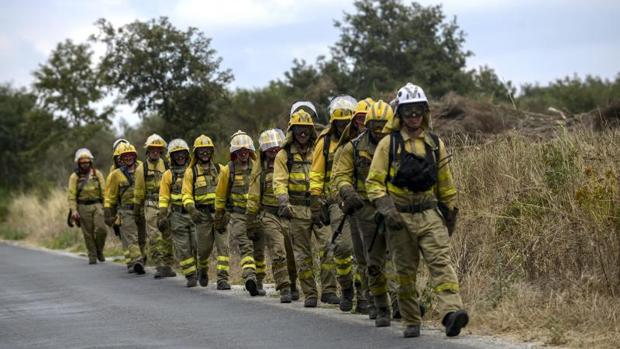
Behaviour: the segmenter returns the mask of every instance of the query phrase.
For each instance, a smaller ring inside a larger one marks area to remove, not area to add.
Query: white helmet
[[[165,148],[168,146],[167,145],[165,141],[162,137],[157,134],[154,133],[147,138],[144,146],[145,148],[152,147],[156,147]]]
[[[86,158],[92,161],[94,160],[94,156],[92,154],[89,149],[85,148],[79,148],[75,153],[74,162],[76,162],[76,163],[81,159]]]
[[[259,137],[259,147],[261,151],[265,151],[268,149],[275,147],[280,147],[283,145],[285,138],[283,131],[277,128],[273,129],[270,129],[263,132],[261,134]]]
[[[128,143],[131,143],[127,140],[123,138],[119,138],[113,142],[113,149],[112,147],[113,152],[115,151],[119,144],[124,143],[130,144]]]
[[[231,154],[240,149],[245,148],[252,151],[256,151],[252,139],[244,131],[239,130],[233,134],[231,138],[230,145],[230,152]]]
[[[337,120],[350,120],[352,117],[358,103],[356,99],[348,95],[342,95],[336,97],[332,99],[329,105],[328,110],[330,118],[330,122]]]
[[[411,83],[407,83],[407,84],[399,89],[397,94],[396,101],[395,114],[398,110],[398,107],[405,104],[418,103],[424,103],[428,104],[428,100],[422,88],[418,86]]]
[[[182,151],[187,151],[189,154],[189,147],[187,143],[187,142],[182,139],[173,139],[168,145],[168,153],[171,154],[175,152]]]
[[[308,101],[305,101],[301,100],[303,101],[298,101],[293,104],[290,111],[289,117],[294,113],[301,108],[304,108],[307,112],[311,112],[315,115],[312,115],[315,119],[318,115],[316,108],[312,102]]]

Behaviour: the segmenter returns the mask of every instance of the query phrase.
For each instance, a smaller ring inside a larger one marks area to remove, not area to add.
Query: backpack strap
[[[197,166],[199,165],[195,164],[197,165],[192,166],[192,181],[193,179],[192,186],[192,196],[194,200],[194,202],[196,201],[195,196],[195,186],[197,178]]]
[[[400,131],[395,130],[390,133],[389,154],[388,168],[385,181],[386,184],[392,178],[390,169],[395,158],[398,154],[398,149],[404,142],[401,135],[400,136]]]
[[[323,155],[325,160],[324,173],[324,178],[327,176],[328,168],[329,150],[331,142],[331,134],[328,134],[323,137],[324,144],[323,145]]]
[[[232,187],[234,183],[235,174],[234,161],[229,161],[228,165],[229,171],[228,181],[227,192],[227,199],[226,204],[227,208],[232,209],[233,206],[231,198]]]

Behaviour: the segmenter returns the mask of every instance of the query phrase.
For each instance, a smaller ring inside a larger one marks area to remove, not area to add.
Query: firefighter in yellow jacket
[[[287,227],[281,221],[278,216],[278,201],[273,192],[273,172],[274,160],[284,141],[284,135],[280,129],[271,129],[262,132],[259,138],[259,152],[253,167],[247,203],[247,234],[249,239],[253,241],[264,241],[263,243],[269,250],[272,261],[272,271],[276,286],[276,290],[280,292],[280,303],[291,303],[291,282],[287,268],[285,241],[288,237]]]
[[[186,142],[181,139],[173,139],[168,145],[168,152],[171,159],[170,168],[164,172],[160,185],[159,192],[159,202],[158,227],[160,231],[170,230],[171,232],[175,257],[179,264],[186,279],[186,287],[197,287],[196,264],[196,249],[194,225],[189,214],[183,206],[182,197],[182,189],[185,171],[189,163],[189,148]]]
[[[79,225],[83,234],[89,260],[89,264],[96,264],[98,260],[103,263],[105,259],[103,252],[107,235],[107,229],[104,222],[103,209],[104,192],[105,186],[104,178],[101,172],[94,167],[93,162],[94,158],[91,152],[85,148],[81,148],[76,151],[75,156],[75,162],[76,168],[69,178],[68,191],[68,198],[70,210],[70,219]]]
[[[251,296],[266,295],[261,283],[265,275],[264,247],[261,240],[253,241],[248,238],[246,224],[246,210],[250,176],[252,169],[252,160],[256,160],[255,149],[252,139],[244,131],[238,131],[231,136],[230,147],[230,162],[222,168],[216,189],[215,214],[215,231],[222,232],[227,228],[226,211],[230,214],[230,240],[238,245],[241,259],[240,266],[246,289]]]
[[[157,226],[157,217],[159,209],[159,190],[160,184],[163,174],[167,169],[167,165],[164,159],[167,145],[164,139],[160,136],[156,134],[152,134],[147,139],[145,143],[146,155],[145,161],[137,167],[135,197],[136,203],[134,209],[136,217],[142,216],[145,228],[146,252],[148,257],[156,267],[156,272],[153,277],[157,279],[168,277],[173,277],[177,275],[172,268],[174,260],[172,246],[172,240],[169,229],[160,232]]]
[[[229,264],[229,256],[228,237],[225,231],[216,232],[214,228],[213,217],[215,210],[215,194],[220,168],[219,164],[214,163],[212,159],[215,151],[214,144],[210,138],[204,135],[200,135],[194,141],[192,153],[192,159],[189,166],[186,170],[183,180],[182,195],[183,205],[190,215],[196,226],[196,241],[198,273],[198,280],[201,286],[206,287],[208,283],[209,258],[215,244],[217,251],[217,290],[231,290],[228,282]]]
[[[351,239],[354,256],[354,265],[355,269],[354,280],[356,295],[356,307],[354,312],[364,314],[369,314],[368,291],[368,284],[366,254],[364,249],[361,235],[355,227],[355,219],[350,214],[349,221],[351,232]],[[365,119],[369,109],[374,102],[370,97],[359,101],[356,106],[351,120],[340,137],[337,150],[334,155],[332,172],[330,180],[332,193],[338,193],[338,189],[335,183],[335,170],[340,162],[339,159],[344,146],[365,130]]]
[[[310,184],[312,219],[315,224],[330,224],[333,235],[341,225],[340,233],[334,242],[335,244],[333,249],[337,280],[341,288],[340,310],[345,311],[351,311],[353,304],[353,298],[352,245],[349,221],[345,221],[343,225],[339,224],[346,218],[339,206],[337,198],[331,191],[330,177],[334,158],[341,135],[352,117],[358,101],[349,96],[338,96],[332,100],[329,107],[330,119],[330,126],[320,134],[313,151],[312,164],[310,175]]]
[[[282,218],[288,220],[289,232],[292,242],[296,265],[298,270],[298,276],[305,299],[304,307],[317,307],[318,293],[314,275],[314,257],[312,245],[312,236],[315,236],[320,247],[322,296],[321,300],[326,303],[337,303],[336,287],[331,264],[327,259],[325,248],[328,242],[329,236],[327,229],[320,229],[313,223],[310,207],[310,170],[312,155],[312,148],[317,136],[314,127],[313,119],[302,105],[290,117],[285,141],[274,162],[273,185],[274,193],[278,200],[278,215]]]
[[[138,165],[137,160],[137,153],[135,147],[128,143],[120,143],[117,149],[120,159],[121,166],[113,171],[108,177],[106,184],[106,194],[104,204],[104,212],[106,224],[112,227],[116,225],[120,231],[120,236],[125,253],[127,267],[129,272],[134,272],[138,274],[144,274],[144,259],[139,245],[138,236],[138,229],[135,218],[134,211],[135,199],[134,195],[135,183],[135,172]]]
[[[367,253],[367,269],[369,289],[373,300],[372,317],[376,317],[375,322],[377,327],[389,326],[390,320],[387,292],[387,282],[384,272],[387,249],[384,234],[378,234],[375,219],[376,210],[370,203],[367,196],[365,182],[374,153],[378,142],[384,137],[383,128],[387,122],[393,118],[393,111],[389,104],[381,101],[371,104],[370,111],[366,114],[365,123],[366,131],[350,142],[343,145],[338,154],[332,173],[333,189],[339,192],[343,205],[343,211],[352,215],[351,223],[354,246],[356,245],[356,237],[360,238],[361,249]]]
[[[366,183],[367,195],[383,218],[386,229],[386,238],[393,257],[399,280],[399,305],[405,327],[404,337],[419,337],[421,319],[415,282],[421,252],[430,271],[432,285],[436,294],[438,307],[447,336],[457,336],[469,320],[467,312],[462,309],[458,280],[449,255],[449,234],[453,231],[457,211],[455,204],[457,192],[452,179],[447,152],[444,144],[431,130],[431,118],[427,99],[421,87],[409,83],[398,91],[395,117],[386,126],[383,132],[391,134],[381,140],[377,146],[369,171]]]

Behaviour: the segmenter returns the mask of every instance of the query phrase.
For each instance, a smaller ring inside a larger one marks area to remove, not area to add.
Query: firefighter
[[[202,287],[206,287],[208,282],[209,258],[215,244],[217,251],[216,264],[217,276],[217,290],[231,290],[228,280],[229,270],[229,255],[228,236],[225,230],[219,232],[214,229],[213,216],[215,209],[215,193],[221,166],[213,161],[215,147],[213,142],[207,135],[199,135],[194,142],[192,152],[192,159],[190,165],[185,172],[182,191],[183,195],[183,204],[196,226],[196,233],[198,276],[198,281]]]
[[[378,142],[366,182],[367,195],[380,214],[385,224],[387,244],[392,254],[399,281],[399,305],[405,327],[404,337],[416,337],[420,335],[421,316],[415,284],[417,269],[421,252],[430,271],[432,285],[436,294],[438,307],[447,336],[457,336],[469,320],[467,312],[463,310],[458,281],[449,252],[449,235],[454,228],[457,210],[455,204],[457,193],[448,164],[449,158],[445,145],[431,130],[431,117],[427,98],[423,90],[418,86],[409,83],[398,91],[394,118],[384,127],[384,132],[390,134]]]
[[[276,286],[276,290],[280,292],[280,303],[288,303],[292,302],[291,292],[291,281],[288,274],[286,257],[285,239],[288,239],[287,226],[278,218],[278,201],[273,192],[273,176],[274,160],[284,141],[284,133],[278,129],[271,129],[262,132],[259,138],[259,150],[257,159],[253,165],[247,204],[247,234],[249,239],[253,241],[264,241],[264,244],[269,250],[272,261],[272,271]]]
[[[120,232],[120,236],[125,253],[127,268],[130,273],[144,274],[144,257],[139,246],[138,233],[138,229],[134,212],[135,199],[134,195],[135,183],[135,174],[138,163],[136,159],[137,155],[135,147],[128,143],[120,143],[116,151],[120,160],[121,166],[113,171],[108,177],[106,184],[106,193],[104,203],[104,214],[106,224],[112,227],[115,225]]]
[[[252,162],[256,157],[253,141],[244,131],[238,131],[232,135],[230,143],[230,160],[228,164],[223,166],[217,183],[214,222],[216,231],[223,233],[229,225],[231,235],[230,240],[238,245],[241,259],[240,264],[246,290],[253,296],[260,295],[264,297],[265,293],[262,284],[265,274],[264,247],[261,240],[253,241],[248,238],[246,224],[246,209]],[[230,221],[225,217],[230,214]]]
[[[107,229],[104,221],[103,206],[105,183],[103,175],[93,164],[94,158],[91,152],[85,148],[81,148],[76,151],[74,160],[76,167],[69,179],[68,190],[68,196],[70,211],[70,219],[78,225],[81,229],[83,234],[89,260],[89,264],[96,264],[97,260],[104,262],[105,258],[103,253],[107,235]]]

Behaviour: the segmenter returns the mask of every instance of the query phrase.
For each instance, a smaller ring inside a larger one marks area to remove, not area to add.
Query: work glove
[[[113,209],[108,207],[109,208],[104,208],[104,220],[105,224],[111,227],[113,226],[116,218],[116,214]]]
[[[455,207],[451,209],[445,204],[443,202],[439,202],[438,207],[448,231],[449,236],[452,236],[456,227],[456,224],[459,210]]]
[[[216,209],[214,217],[214,227],[215,231],[221,234],[223,234],[226,230],[227,221],[224,209]]]
[[[325,216],[324,208],[325,204],[323,200],[318,196],[311,196],[311,202],[310,206],[311,210],[311,218],[313,224],[320,228],[325,225],[327,220]]]
[[[279,206],[278,211],[278,216],[286,219],[290,219],[294,216],[293,215],[292,209],[288,199],[288,196],[284,195],[278,197]]]
[[[392,231],[404,229],[405,224],[392,199],[389,195],[385,195],[375,200],[374,204],[378,212],[384,216],[384,221],[387,228]]]
[[[260,223],[258,219],[256,214],[252,213],[248,213],[246,216],[246,233],[249,239],[253,241],[257,241],[258,239],[258,231],[260,228]]]
[[[340,195],[342,199],[341,210],[346,214],[351,214],[360,209],[364,206],[364,201],[362,197],[354,190],[352,186],[348,185],[340,188]]]
[[[166,231],[169,227],[170,222],[169,221],[167,208],[159,208],[157,223],[158,229],[162,232]]]
[[[202,215],[202,213],[196,208],[194,204],[190,204],[185,207],[185,208],[188,212],[193,222],[196,224],[202,223],[204,221]]]

